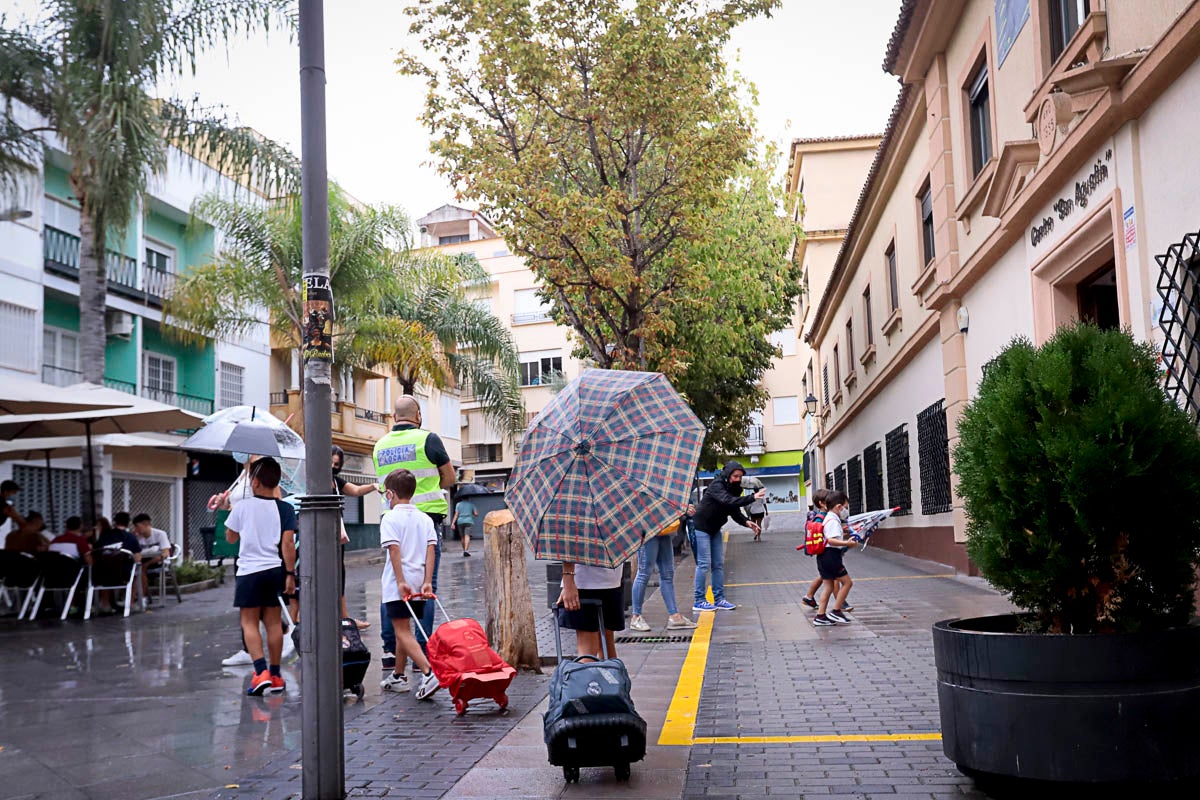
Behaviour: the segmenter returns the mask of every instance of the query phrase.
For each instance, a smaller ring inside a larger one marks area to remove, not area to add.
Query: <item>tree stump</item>
[[[529,581],[527,573],[524,536],[516,524],[510,510],[491,511],[484,520],[485,580],[485,597],[487,605],[486,633],[493,646],[504,660],[515,668],[540,672],[540,662]]]

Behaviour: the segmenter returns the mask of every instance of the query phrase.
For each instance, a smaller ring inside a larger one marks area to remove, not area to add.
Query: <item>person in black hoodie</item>
[[[748,520],[741,510],[765,495],[765,489],[751,495],[742,495],[741,479],[745,474],[744,466],[735,461],[728,461],[721,473],[707,488],[694,515],[697,566],[695,574],[694,612],[735,609],[735,606],[724,597],[724,545],[720,530],[729,519],[758,533],[758,525]],[[706,583],[711,570],[713,602],[708,602],[705,596]]]

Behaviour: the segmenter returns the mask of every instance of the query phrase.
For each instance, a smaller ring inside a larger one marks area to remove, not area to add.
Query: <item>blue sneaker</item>
[[[700,600],[695,603],[692,610],[695,612],[712,611],[716,611],[717,606],[705,600]]]
[[[719,610],[732,610],[736,608],[736,605],[731,603],[725,599],[721,599],[715,603],[715,608]]]

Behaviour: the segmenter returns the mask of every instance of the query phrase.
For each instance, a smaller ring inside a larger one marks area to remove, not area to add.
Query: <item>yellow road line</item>
[[[940,733],[905,733],[901,734],[861,734],[827,735],[767,736],[715,737],[694,737],[692,744],[774,744],[875,742],[906,741],[940,741],[942,737]]]
[[[948,574],[911,575],[895,576],[881,576],[854,578],[855,584],[867,581],[906,580],[939,579],[956,578],[957,574]],[[811,579],[807,580],[781,581],[738,583],[726,583],[726,587],[748,587],[782,585],[807,585]]]
[[[693,742],[694,731],[706,667],[715,612],[703,612],[699,615],[698,626],[694,632],[658,742],[659,745],[675,745],[690,746]]]

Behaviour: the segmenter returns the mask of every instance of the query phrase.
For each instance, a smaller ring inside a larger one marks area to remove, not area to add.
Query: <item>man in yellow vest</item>
[[[394,425],[391,431],[379,440],[374,447],[373,460],[380,487],[389,472],[402,468],[409,470],[417,479],[416,491],[412,499],[413,504],[431,518],[440,536],[435,552],[435,563],[432,583],[435,594],[438,587],[438,570],[440,566],[441,546],[440,538],[442,524],[448,512],[448,504],[442,490],[453,486],[456,482],[456,474],[444,445],[437,434],[422,429],[421,409],[415,398],[409,395],[400,395],[394,403]],[[381,624],[384,654],[382,659],[385,676],[393,673],[395,665],[395,637],[389,624]],[[426,603],[420,626],[431,633],[436,603]],[[425,638],[418,629],[416,637],[424,650]],[[386,610],[381,607],[381,620],[387,620]]]

